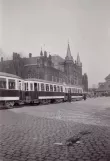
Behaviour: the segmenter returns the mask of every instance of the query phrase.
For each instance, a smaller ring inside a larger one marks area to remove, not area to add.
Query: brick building
[[[29,53],[29,57],[23,58],[22,59],[18,53],[13,53],[13,59],[11,60],[4,61],[2,57],[1,59],[0,66],[0,71],[2,72],[6,72],[10,73],[15,74],[23,78],[34,78],[43,79],[51,81],[64,83],[64,82],[69,84],[78,85],[82,86],[82,64],[80,61],[79,53],[77,56],[77,60],[74,60],[71,54],[70,46],[68,43],[67,52],[65,59],[61,58],[59,55],[55,55],[51,56],[49,53],[49,57],[46,51],[43,52],[41,48],[40,55],[41,56],[33,57],[31,53]]]

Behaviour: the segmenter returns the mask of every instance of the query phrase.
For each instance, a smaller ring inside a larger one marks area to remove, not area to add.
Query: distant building
[[[0,71],[3,72],[7,72],[13,74],[15,74],[23,78],[35,78],[47,80],[57,82],[65,83],[74,85],[78,85],[82,86],[82,82],[84,86],[84,90],[87,90],[88,88],[88,79],[86,74],[85,73],[83,77],[82,74],[82,64],[80,60],[79,54],[78,52],[77,59],[78,60],[74,60],[71,54],[70,46],[68,42],[67,53],[65,59],[64,59],[58,55],[53,55],[52,57],[49,53],[49,57],[46,51],[43,52],[41,48],[40,56],[34,57],[33,58],[32,53],[29,53],[29,57],[23,58],[22,59],[18,53],[13,53],[13,59],[11,60],[4,61],[2,57],[1,59],[0,66]],[[83,83],[82,81],[83,79]]]
[[[88,77],[86,73],[84,73],[83,77],[82,75],[82,80],[83,90],[86,92],[88,92]]]
[[[98,85],[97,93],[100,95],[105,95],[103,94],[108,93],[110,96],[110,74],[105,78],[105,82],[100,82]]]

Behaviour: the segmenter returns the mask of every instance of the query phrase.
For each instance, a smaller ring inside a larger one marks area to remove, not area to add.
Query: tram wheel
[[[14,101],[6,101],[5,104],[6,108],[11,109],[12,109],[14,105]]]

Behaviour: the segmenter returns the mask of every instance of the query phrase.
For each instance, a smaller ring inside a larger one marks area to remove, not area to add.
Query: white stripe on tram
[[[12,100],[19,100],[19,97],[0,97],[0,101],[4,101],[7,100],[5,101]]]
[[[64,96],[39,96],[39,99],[49,99],[60,98],[64,98]]]

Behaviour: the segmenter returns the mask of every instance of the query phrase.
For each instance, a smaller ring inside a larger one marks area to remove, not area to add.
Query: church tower
[[[68,42],[67,53],[65,59],[66,62],[69,62],[67,61],[71,62],[72,61],[73,63],[73,58],[71,54],[70,46]]]
[[[70,46],[68,42],[67,53],[65,58],[64,69],[65,73],[67,77],[67,83],[72,84],[74,83],[72,83],[73,81],[73,76],[72,78],[73,73],[73,69],[72,71],[74,62],[72,55],[71,54]]]
[[[77,71],[78,75],[78,84],[81,85],[82,85],[82,62],[81,64],[79,53],[77,55],[77,62],[76,60],[77,67],[78,73]]]

